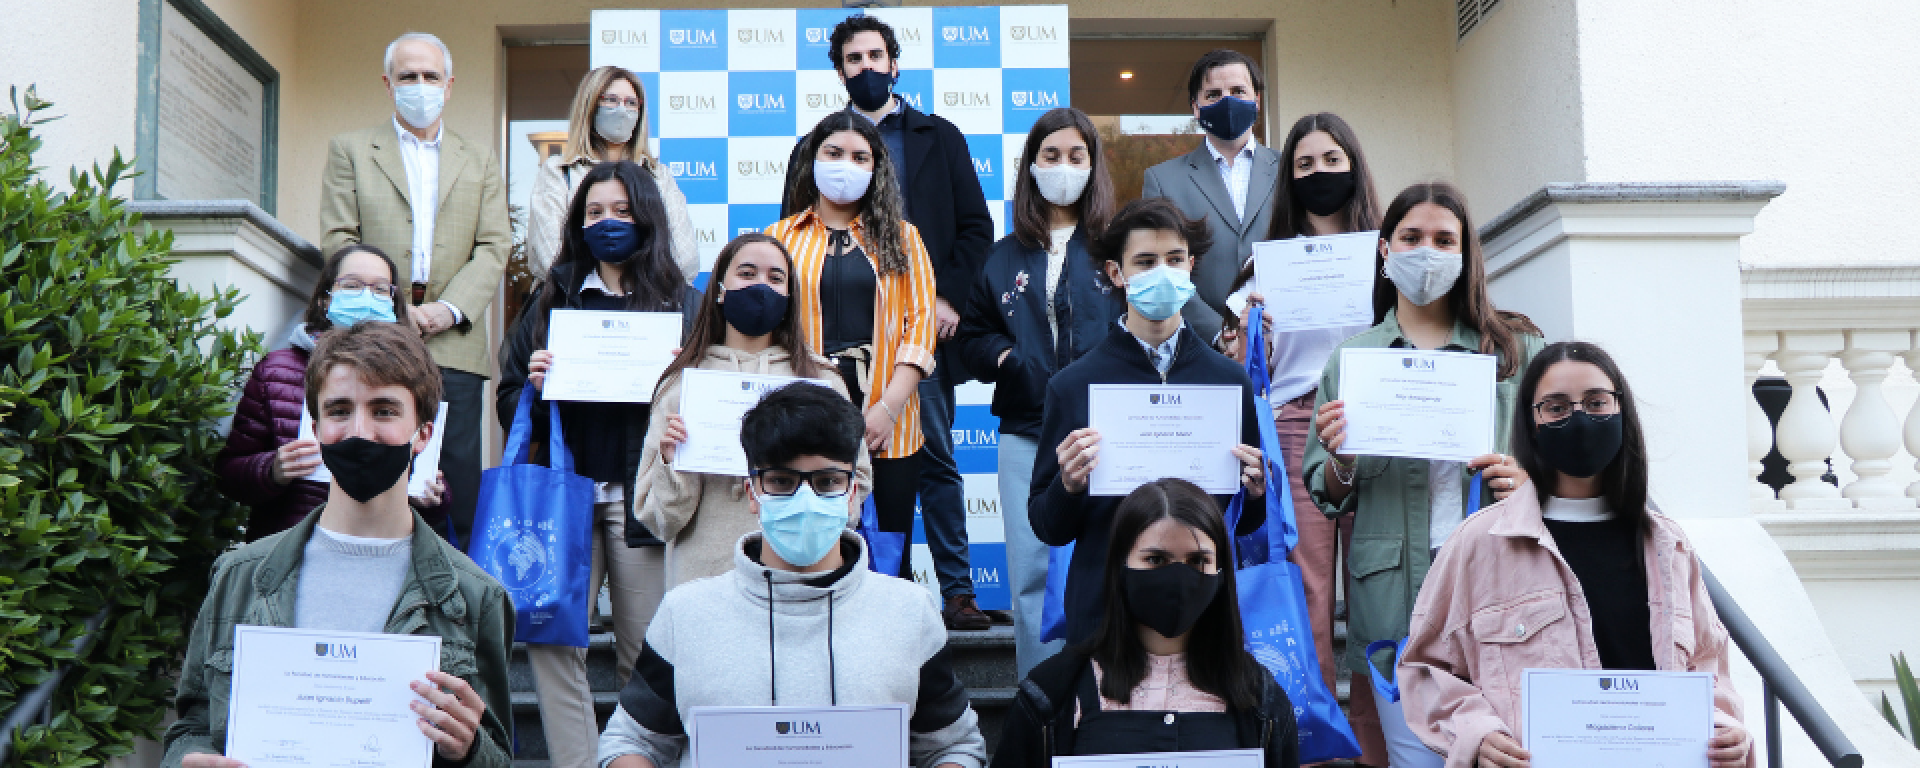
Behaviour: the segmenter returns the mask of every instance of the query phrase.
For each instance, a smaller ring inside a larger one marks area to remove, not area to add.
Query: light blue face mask
[[[1126,290],[1128,303],[1142,316],[1152,321],[1163,321],[1178,313],[1194,295],[1195,289],[1188,272],[1166,265],[1162,265],[1135,275],[1127,280]]]
[[[407,125],[417,129],[424,129],[430,126],[440,118],[445,104],[446,92],[444,86],[424,84],[397,85],[393,88],[396,110]]]
[[[838,545],[840,533],[845,530],[849,516],[847,497],[825,498],[816,495],[808,484],[803,483],[793,495],[785,496],[759,495],[761,525],[764,540],[781,559],[794,566],[803,568],[819,563]]]
[[[375,296],[369,288],[363,288],[357,292],[337,291],[330,294],[327,319],[336,328],[350,327],[366,320],[373,320],[391,323],[397,322],[392,299]]]

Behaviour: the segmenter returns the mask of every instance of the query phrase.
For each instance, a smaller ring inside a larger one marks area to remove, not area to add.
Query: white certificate
[[[1174,385],[1117,385],[1089,384],[1089,426],[1101,433],[1098,458],[1090,476],[1089,493],[1095,496],[1124,496],[1145,483],[1168,477],[1184,478],[1211,494],[1232,494],[1239,487],[1240,462],[1231,452],[1242,436],[1242,389],[1237,386]]]
[[[658,379],[673,359],[672,350],[681,347],[681,314],[677,312],[639,312],[554,309],[550,317],[548,347],[554,359],[541,393],[546,400],[649,403]]]
[[[236,626],[225,754],[253,768],[280,766],[363,768],[429,768],[434,745],[418,728],[410,703],[422,699],[408,687],[438,668],[441,639],[437,636],[324,631],[242,625]]]
[[[1254,243],[1252,252],[1257,285],[1277,332],[1332,328],[1363,327],[1373,325],[1372,296],[1378,232],[1370,231]]]
[[[689,368],[682,370],[680,414],[686,426],[687,440],[675,449],[673,467],[676,471],[747,477],[748,465],[740,439],[741,422],[745,414],[768,393],[796,382],[832,388],[827,381],[776,375],[748,374]]]
[[[437,471],[442,449],[447,413],[447,404],[442,402],[435,418],[433,433],[426,446],[413,462],[413,470],[408,482],[408,497],[424,496],[428,485]],[[297,439],[317,441],[313,419],[309,412],[303,408]],[[331,483],[331,473],[322,462],[303,479],[323,484]]]
[[[791,768],[797,766],[908,766],[908,711],[905,704],[811,708],[791,707],[691,707],[687,723],[690,768]]]
[[[1052,768],[1264,768],[1264,751],[1258,749],[1226,750],[1056,757],[1052,759]]]
[[[1381,348],[1341,350],[1339,397],[1345,404],[1347,427],[1341,453],[1455,461],[1464,461],[1492,452],[1496,419],[1496,356],[1456,352]]]
[[[1713,676],[1709,673],[1536,669],[1523,671],[1523,734],[1534,765],[1543,768],[1617,768],[1621,766],[1664,766],[1668,768],[1706,768],[1708,747],[1713,727]]]

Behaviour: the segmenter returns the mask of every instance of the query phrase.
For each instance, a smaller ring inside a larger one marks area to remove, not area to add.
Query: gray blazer
[[[1237,213],[1211,153],[1204,144],[1188,154],[1159,163],[1145,171],[1142,197],[1166,196],[1190,218],[1206,217],[1213,241],[1210,249],[1200,257],[1192,275],[1200,301],[1189,302],[1182,314],[1202,338],[1211,340],[1220,331],[1226,300],[1239,269],[1251,251],[1252,244],[1266,239],[1270,226],[1274,194],[1282,165],[1279,152],[1263,145],[1255,148],[1245,208],[1251,215],[1244,222]]]

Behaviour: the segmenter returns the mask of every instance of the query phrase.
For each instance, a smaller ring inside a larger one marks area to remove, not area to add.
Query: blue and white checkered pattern
[[[917,109],[950,119],[964,134],[994,220],[996,239],[1007,232],[1014,171],[1029,128],[1045,110],[1070,105],[1067,5],[993,7],[903,7],[858,9],[600,10],[592,14],[591,64],[621,66],[638,73],[648,93],[647,128],[655,154],[668,164],[687,199],[700,250],[702,281],[724,244],[739,233],[761,230],[778,219],[781,193],[794,140],[848,101],[827,49],[832,28],[847,16],[870,14],[892,25],[902,49],[896,93]],[[995,421],[988,411],[990,387],[964,386],[954,427],[956,456],[966,483],[969,534],[978,601],[986,609],[1005,609],[1008,604],[994,456]],[[923,544],[915,546],[915,572],[920,581],[932,582]]]

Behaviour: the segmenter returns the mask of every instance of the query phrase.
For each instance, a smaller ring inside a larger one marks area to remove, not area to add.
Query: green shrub
[[[1908,728],[1903,731],[1895,710],[1885,693],[1881,694],[1881,708],[1883,716],[1895,730],[1914,742],[1916,746],[1920,746],[1920,689],[1903,651],[1896,656],[1890,658],[1894,668],[1896,686],[1901,696],[1908,720]]]
[[[49,726],[24,729],[14,736],[15,761],[34,766],[85,766],[128,752],[134,736],[152,736],[169,702],[177,667],[214,558],[232,544],[242,517],[239,508],[216,492],[213,459],[222,442],[213,425],[228,415],[245,366],[258,351],[258,336],[215,327],[242,299],[234,289],[207,297],[169,279],[171,233],[141,234],[138,220],[111,191],[130,168],[116,150],[105,170],[70,171],[69,192],[56,190],[31,163],[47,106],[29,87],[23,103],[10,91],[13,114],[0,116],[0,543],[0,713],[67,661],[75,665],[53,701],[57,716]],[[77,660],[68,649],[102,608],[109,612],[96,642]]]

